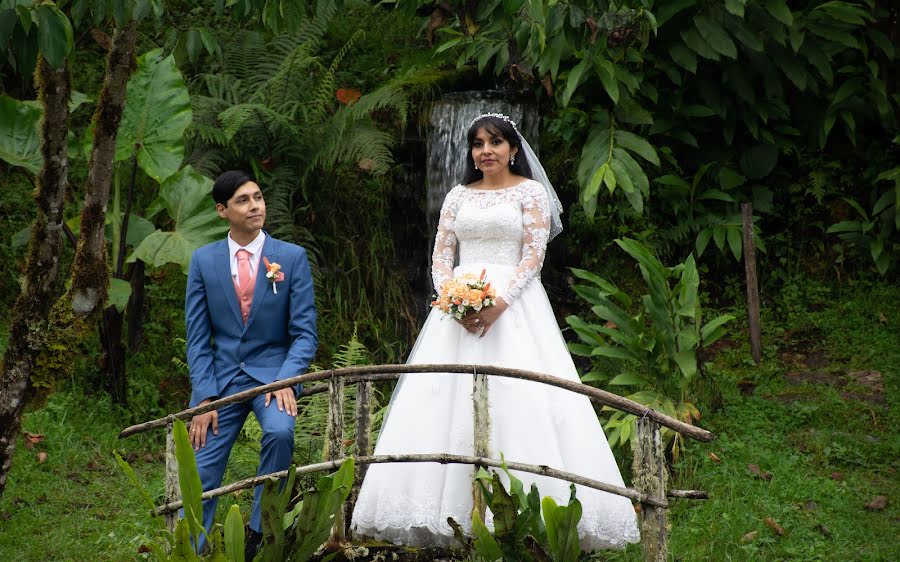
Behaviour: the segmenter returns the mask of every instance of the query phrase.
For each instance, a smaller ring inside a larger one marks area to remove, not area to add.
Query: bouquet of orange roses
[[[440,293],[431,305],[438,308],[443,312],[460,319],[473,311],[477,312],[486,307],[493,306],[496,300],[496,291],[489,282],[485,281],[486,270],[482,270],[480,277],[473,274],[464,274],[447,281],[440,287]]]

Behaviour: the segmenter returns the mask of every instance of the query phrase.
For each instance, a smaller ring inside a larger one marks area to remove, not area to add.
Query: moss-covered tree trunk
[[[81,232],[73,264],[71,290],[71,310],[77,318],[86,318],[100,312],[105,305],[108,291],[109,277],[104,226],[113,170],[117,134],[124,108],[127,82],[134,67],[134,54],[136,30],[136,22],[131,22],[124,29],[115,31],[108,57],[105,77],[94,117],[94,137],[80,225]]]
[[[103,84],[94,116],[94,136],[80,226],[80,235],[72,267],[71,286],[66,295],[57,303],[51,316],[52,328],[59,333],[65,332],[76,341],[82,339],[97,321],[101,321],[101,336],[110,337],[107,315],[102,313],[106,306],[109,283],[109,273],[104,226],[112,179],[117,135],[124,108],[127,82],[134,68],[134,54],[137,22],[132,22],[113,35]],[[115,357],[104,357],[108,361],[113,361],[117,367],[111,371],[113,380],[107,381],[115,400],[124,405],[128,388],[124,369],[124,352]],[[117,339],[121,340],[121,317],[117,325],[112,327]]]
[[[26,262],[23,288],[13,308],[8,346],[5,352],[0,377],[0,495],[4,491],[14,452],[29,381],[42,345],[42,339],[52,303],[56,300],[55,290],[58,270],[68,166],[67,156],[68,112],[70,89],[67,64],[56,70],[40,56],[35,74],[39,99],[43,107],[43,118],[40,131],[43,165],[37,180],[36,198],[37,214],[32,227]]]

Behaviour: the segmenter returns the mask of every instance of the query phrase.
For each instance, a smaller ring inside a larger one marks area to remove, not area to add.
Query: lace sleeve
[[[542,187],[534,182],[527,182],[522,201],[522,212],[524,232],[521,258],[517,267],[515,276],[502,296],[507,304],[511,304],[533,279],[538,276],[542,268],[550,232],[550,224],[549,201]]]
[[[453,268],[455,263],[457,247],[457,238],[455,232],[455,222],[459,199],[459,188],[454,188],[446,196],[441,209],[432,257],[432,280],[435,291],[439,293],[442,285],[448,280],[452,278]]]

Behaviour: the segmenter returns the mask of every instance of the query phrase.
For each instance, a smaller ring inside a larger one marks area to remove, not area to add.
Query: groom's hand
[[[289,415],[293,417],[297,417],[297,405],[293,387],[288,387],[272,392],[266,394],[265,406],[268,407],[274,395],[279,410],[284,411]]]
[[[192,445],[195,451],[197,451],[206,445],[207,435],[208,431],[211,427],[213,434],[218,435],[218,414],[216,410],[213,410],[204,414],[197,415],[193,417],[191,423],[190,436]],[[198,404],[198,406],[204,406],[212,401],[209,399],[205,399]]]

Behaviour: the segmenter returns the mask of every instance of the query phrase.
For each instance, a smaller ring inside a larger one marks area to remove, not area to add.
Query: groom
[[[205,405],[213,400],[305,373],[317,347],[316,314],[313,297],[313,284],[305,249],[273,238],[261,230],[266,218],[266,206],[260,188],[251,176],[241,171],[226,171],[216,179],[212,193],[219,216],[228,221],[230,228],[227,238],[196,249],[191,259],[186,292],[187,351],[192,389],[190,407]],[[256,396],[250,401],[229,405],[192,418],[190,435],[204,492],[220,486],[230,452],[249,412],[253,411],[263,431],[259,475],[285,470],[290,466],[294,447],[294,429],[300,385]],[[262,485],[255,488],[247,550],[257,547],[261,536],[260,505]],[[203,523],[208,532],[212,525],[216,498],[203,503]]]

